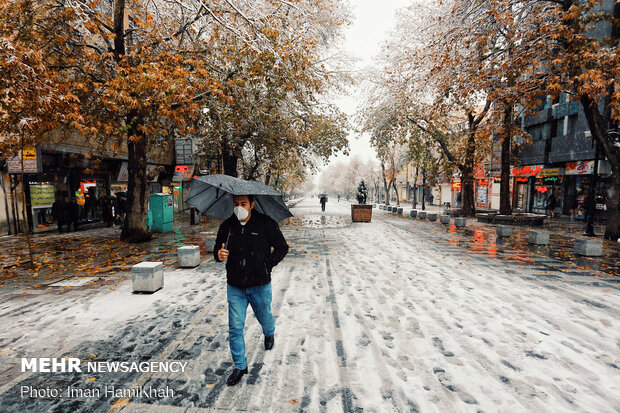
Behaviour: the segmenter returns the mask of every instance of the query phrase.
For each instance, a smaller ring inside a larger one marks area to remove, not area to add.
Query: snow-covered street
[[[205,256],[200,267],[190,270],[166,270],[164,289],[151,295],[131,295],[131,278],[120,278],[113,290],[107,286],[75,288],[62,294],[44,291],[12,294],[0,306],[0,411],[111,411],[134,412],[266,411],[473,412],[530,412],[535,411],[620,412],[620,291],[617,283],[586,276],[570,278],[560,271],[544,271],[487,255],[475,255],[469,249],[443,242],[436,223],[411,221],[374,210],[372,223],[350,223],[350,203],[330,200],[323,214],[316,198],[307,199],[292,210],[296,217],[281,228],[292,250],[273,272],[273,313],[277,320],[274,351],[264,351],[261,328],[249,309],[245,333],[249,372],[236,387],[226,387],[225,380],[232,368],[228,339],[224,266]],[[185,373],[140,372],[94,373],[20,373],[20,357],[64,357],[111,361],[188,361]],[[104,386],[131,388],[141,385],[174,390],[170,397],[70,397],[23,397],[23,386],[94,389]]]

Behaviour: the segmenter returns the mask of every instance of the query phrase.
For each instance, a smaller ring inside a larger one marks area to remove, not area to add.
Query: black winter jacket
[[[218,253],[224,243],[230,252],[226,263],[227,281],[229,285],[240,288],[244,288],[268,284],[271,280],[271,269],[284,258],[288,251],[289,247],[276,222],[269,217],[252,209],[250,220],[243,226],[234,214],[222,223],[218,232],[214,248],[214,259],[219,262]]]

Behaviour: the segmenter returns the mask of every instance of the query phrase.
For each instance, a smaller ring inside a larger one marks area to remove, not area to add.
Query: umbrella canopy
[[[187,204],[197,209],[201,214],[223,220],[229,218],[233,213],[233,195],[253,195],[255,203],[254,209],[272,218],[277,222],[289,217],[293,216],[284,202],[280,193],[276,190],[266,185],[257,182],[244,180],[225,175],[207,175],[193,179],[190,193],[186,201]]]

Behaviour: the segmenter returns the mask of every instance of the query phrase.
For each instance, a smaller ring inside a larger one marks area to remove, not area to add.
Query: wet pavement
[[[466,228],[456,228],[451,220],[451,225],[408,217],[405,213],[402,217],[376,208],[373,212],[376,218],[386,220],[391,224],[423,236],[449,250],[465,250],[474,254],[491,257],[531,268],[532,271],[560,271],[577,276],[596,276],[612,282],[620,282],[620,243],[594,238],[603,241],[603,257],[585,257],[574,253],[575,240],[586,238],[582,233],[582,224],[562,221],[554,221],[546,224],[542,229],[550,232],[550,242],[548,246],[529,245],[529,231],[538,228],[523,226],[513,226],[513,236],[504,238],[497,236],[495,225],[478,222],[474,219],[467,219]],[[598,234],[604,233],[604,227],[597,226]]]

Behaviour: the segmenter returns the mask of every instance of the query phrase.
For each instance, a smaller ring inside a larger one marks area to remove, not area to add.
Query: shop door
[[[522,212],[526,212],[527,198],[527,184],[523,183],[518,183],[516,187],[516,191],[515,210]]]

